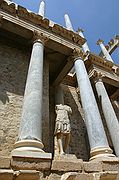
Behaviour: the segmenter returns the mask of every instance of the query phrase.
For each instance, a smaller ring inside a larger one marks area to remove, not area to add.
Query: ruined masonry
[[[66,27],[63,27],[53,22],[45,17],[45,1],[41,1],[38,14],[36,14],[19,5],[7,0],[0,0],[0,180],[119,180],[119,65],[115,63],[111,56],[115,49],[119,47],[119,35],[115,36],[106,46],[101,38],[97,42],[101,49],[99,56],[91,52],[84,35],[83,30],[79,28],[77,32],[74,31],[72,24],[68,15],[64,16]]]

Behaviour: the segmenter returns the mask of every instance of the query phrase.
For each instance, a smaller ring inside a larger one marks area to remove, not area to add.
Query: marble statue
[[[65,154],[65,152],[69,144],[70,140],[70,134],[71,130],[70,121],[70,115],[72,114],[72,110],[71,109],[68,105],[64,105],[60,104],[61,105],[57,105],[55,106],[56,118],[55,128],[55,132],[54,132],[58,150],[59,154],[61,155]],[[65,137],[64,147],[63,145],[63,137]]]

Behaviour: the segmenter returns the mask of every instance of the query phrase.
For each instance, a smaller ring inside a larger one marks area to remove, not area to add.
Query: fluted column
[[[15,150],[20,151],[26,150],[31,151],[36,151],[42,152],[43,145],[42,140],[42,104],[43,84],[43,60],[44,44],[48,39],[47,37],[40,33],[36,32],[34,32],[34,36],[35,40],[33,45],[31,57],[29,67],[26,84],[24,98],[22,113],[21,121],[20,124],[20,128],[18,137],[18,141],[15,144]]]
[[[113,62],[113,59],[112,59],[110,54],[108,52],[103,43],[103,40],[98,39],[100,40],[97,41],[97,45],[100,45],[102,51],[106,59],[112,62]]]
[[[90,50],[88,45],[86,41],[82,46],[83,51],[86,53],[88,51],[89,53]],[[78,34],[83,38],[85,38],[83,32],[83,30],[78,28]]]
[[[105,156],[114,156],[110,153],[112,153],[112,151],[109,147],[107,139],[102,122],[99,112],[98,108],[90,82],[88,76],[84,63],[83,59],[85,58],[85,54],[79,50],[75,49],[74,52],[74,57],[73,57],[75,61],[74,66],[75,64],[75,68],[78,84],[80,90],[80,94],[83,108],[84,112],[87,130],[90,144],[91,152],[90,150],[91,159],[92,159]]]
[[[40,4],[38,14],[44,17],[45,15],[45,2],[46,1],[42,0]]]
[[[99,98],[101,98],[101,105],[103,112],[107,125],[108,129],[110,133],[111,138],[115,151],[116,154],[119,158],[119,122],[117,118],[111,103],[107,93],[104,85],[102,80],[102,76],[101,74],[97,72],[98,73],[94,73],[96,74],[95,81],[95,85],[98,95]]]

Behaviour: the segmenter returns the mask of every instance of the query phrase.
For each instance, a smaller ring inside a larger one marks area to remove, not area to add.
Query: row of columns
[[[98,108],[93,91],[85,66],[83,59],[84,59],[83,55],[84,54],[77,51],[78,56],[75,57],[75,63],[74,63],[77,79],[78,84],[80,91],[80,95],[84,113],[85,119],[88,135],[91,151],[90,150],[91,159],[98,157],[109,156],[107,157],[113,156],[112,153],[112,151],[109,146],[102,122]]]
[[[23,107],[19,133],[18,140],[15,144],[15,148],[14,152],[17,151],[28,151],[43,152],[42,133],[42,101],[43,79],[43,59],[44,43],[49,39],[42,34],[38,33],[35,32],[35,34],[36,40],[34,41],[29,67],[25,90]],[[98,108],[93,92],[83,60],[84,58],[84,53],[81,53],[83,52],[79,50],[75,50],[72,57],[74,61],[75,71],[76,71],[77,79],[80,90],[81,99],[85,116],[86,123],[88,134],[91,150],[91,159],[98,157],[107,156],[113,156],[112,151],[109,146],[108,143],[103,126],[99,112]]]
[[[90,84],[84,63],[80,60],[85,59],[79,57],[75,62],[75,69],[81,97],[85,116],[87,129],[91,148],[91,155],[95,153],[92,153],[96,150],[98,153],[96,154],[99,154],[99,147],[98,150],[94,149],[93,145],[95,144],[97,148],[98,146],[103,145],[105,146],[102,146],[102,152],[107,145],[108,145],[106,135],[105,135],[103,126],[96,102],[94,96],[91,85]],[[98,76],[98,77],[95,82],[95,85],[99,98],[101,97],[102,100],[101,105],[102,103],[102,108],[106,121],[111,137],[115,151],[116,155],[119,156],[119,122],[117,118],[109,98],[104,85],[101,77]],[[99,39],[97,42],[98,45],[100,45],[102,51],[106,59],[112,62],[114,62],[104,45],[102,40]],[[74,31],[73,30],[72,24],[68,15],[66,15],[65,18],[66,25],[67,29]],[[82,47],[83,52],[89,52],[90,50],[88,46],[87,41]],[[84,38],[83,32],[82,29],[79,29],[78,32],[79,35]],[[95,136],[98,140],[99,137],[99,144],[96,145]],[[91,115],[91,111],[94,113],[92,113],[94,116]],[[102,136],[100,139],[100,132]],[[95,131],[95,127],[96,129],[97,127],[96,132]],[[100,142],[100,141],[102,138],[102,142]],[[88,106],[90,107],[92,108],[88,108]],[[93,139],[94,140],[94,144],[93,141]],[[83,87],[84,84],[84,89]],[[96,135],[94,134],[97,133]]]
[[[33,44],[32,52],[29,67],[26,85],[24,97],[23,107],[19,133],[18,140],[15,144],[15,148],[13,152],[17,151],[28,151],[43,152],[42,133],[42,109],[43,75],[43,61],[44,43],[49,39],[42,34],[35,32],[35,40]],[[86,123],[87,130],[91,149],[90,153],[91,155],[91,159],[98,157],[106,156],[108,157],[113,156],[112,151],[109,146],[100,115],[98,108],[93,91],[88,76],[83,59],[85,54],[81,51],[75,49],[72,56],[74,63],[77,79],[80,90],[81,99],[83,107]],[[115,128],[114,131],[118,131],[118,123],[115,116],[112,108],[107,94],[104,87],[103,83],[96,81],[96,88],[99,96],[106,97],[103,102],[103,109],[107,118],[107,123],[114,140],[113,145],[114,143],[116,154],[119,155],[119,143],[116,143],[116,140],[118,140],[117,134],[113,136],[113,128]],[[72,30],[72,26],[70,20],[66,14],[65,19],[69,30]],[[107,115],[107,111],[106,107],[108,102],[111,111],[111,115]],[[44,15],[42,10],[44,7],[42,3],[41,10],[38,12]],[[86,52],[86,47],[89,51],[89,48],[85,46],[84,52]],[[116,120],[116,124],[114,124]]]

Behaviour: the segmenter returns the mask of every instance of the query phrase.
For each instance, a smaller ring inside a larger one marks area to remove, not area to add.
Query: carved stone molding
[[[49,40],[49,37],[40,32],[36,31],[34,31],[33,34],[33,39],[32,39],[34,43],[36,42],[40,42],[44,44]]]
[[[118,68],[116,68],[115,72],[119,77],[119,66]]]
[[[105,75],[98,71],[94,70],[93,74],[94,82],[96,83],[98,81],[102,81],[102,78],[106,76]]]
[[[93,53],[89,53],[88,59],[90,63],[91,63],[98,66],[103,68],[108,71],[112,71],[113,63],[110,61],[108,61],[101,57]]]
[[[6,13],[13,15],[15,17],[21,19],[19,20],[24,20],[28,23],[32,23],[32,25],[35,25],[44,28],[45,30],[49,30],[50,32],[54,34],[54,33],[59,36],[59,35],[64,38],[71,41],[72,42],[80,46],[81,46],[87,41],[75,32],[71,31],[70,31],[63,27],[57,24],[54,24],[51,28],[49,19],[45,18],[44,18],[41,16],[32,12],[25,8],[19,5],[18,6],[13,3],[15,2],[11,2],[9,5],[5,0],[0,0],[0,8]]]
[[[72,55],[71,55],[73,60],[75,61],[76,60],[79,58],[83,60],[86,59],[87,55],[88,57],[88,52],[86,53],[81,50],[82,49],[75,48],[73,51]]]

